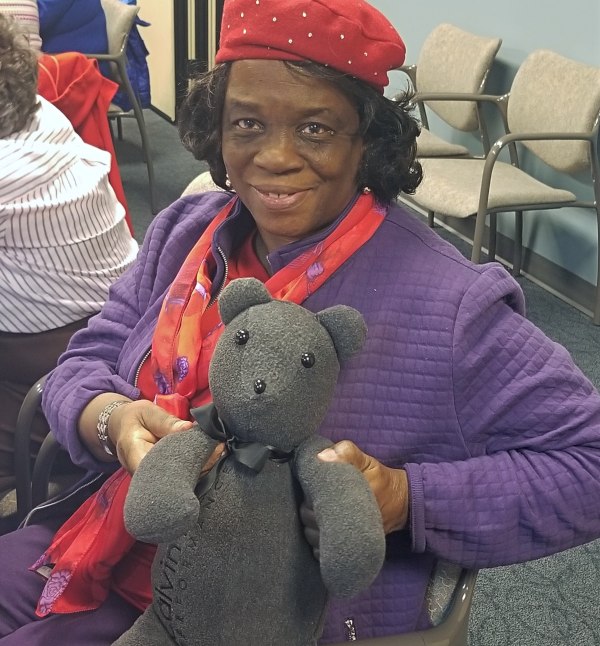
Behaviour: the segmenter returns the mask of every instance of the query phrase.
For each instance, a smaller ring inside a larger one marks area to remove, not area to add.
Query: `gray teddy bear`
[[[192,429],[162,438],[143,460],[132,479],[125,505],[125,521],[128,531],[139,540],[159,544],[152,568],[153,602],[133,626],[114,644],[121,646],[314,646],[320,636],[328,596],[351,597],[371,584],[384,562],[385,540],[380,510],[364,476],[351,465],[321,461],[315,456],[332,442],[317,434],[334,393],[341,362],[356,354],[364,343],[366,328],[360,312],[346,306],[334,306],[315,314],[294,303],[274,300],[260,281],[251,278],[234,280],[223,290],[218,303],[225,327],[210,363],[209,382],[214,404],[191,411],[198,422]],[[297,509],[305,496],[312,504],[320,530],[318,561],[305,538]],[[228,450],[207,476],[199,477],[204,465],[220,442],[225,440]]]

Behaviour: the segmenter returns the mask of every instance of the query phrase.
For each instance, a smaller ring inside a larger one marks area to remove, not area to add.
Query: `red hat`
[[[222,18],[220,48],[216,56],[216,63],[246,59],[309,60],[326,65],[355,77],[373,86],[382,93],[389,80],[386,72],[403,64],[405,57],[405,45],[396,30],[383,14],[366,2],[357,0],[225,0]]]

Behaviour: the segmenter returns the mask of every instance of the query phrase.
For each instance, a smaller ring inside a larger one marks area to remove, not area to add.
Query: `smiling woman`
[[[252,214],[260,237],[269,252],[314,233],[331,223],[350,202],[357,190],[358,169],[363,155],[363,139],[358,133],[359,119],[356,109],[344,94],[327,82],[295,71],[280,61],[235,61],[231,66],[223,116],[222,154],[231,185]]]
[[[297,646],[342,642],[409,631],[429,625],[425,599],[430,576],[439,560],[475,569],[537,558],[600,537],[600,398],[566,353],[523,317],[523,296],[517,283],[498,264],[474,265],[395,200],[400,192],[414,192],[422,174],[415,157],[418,128],[405,99],[391,102],[383,94],[389,71],[403,64],[405,47],[392,24],[364,0],[225,0],[217,66],[193,79],[178,123],[183,142],[199,159],[207,161],[213,179],[224,191],[187,195],[154,220],[134,268],[115,283],[105,308],[72,341],[46,385],[43,408],[54,432],[79,466],[112,474],[55,535],[50,524],[30,525],[0,540],[0,569],[14,585],[0,596],[0,640],[9,645],[59,643],[68,624],[70,644],[98,646],[113,642],[146,608],[137,630],[162,614],[177,615],[173,597],[154,604],[149,574],[155,546],[134,541],[123,526],[123,507],[131,474],[161,437],[190,429],[190,409],[211,400],[207,369],[223,325],[215,301],[226,283],[241,276],[259,278],[274,298],[299,303],[314,313],[340,303],[361,311],[369,329],[364,349],[341,370],[333,401],[319,432],[331,440],[331,447],[312,457],[319,470],[330,462],[348,462],[363,474],[377,502],[387,539],[386,561],[374,584],[355,598],[331,602],[321,624],[310,635],[298,635]],[[257,593],[248,603],[266,604],[280,592],[264,586],[256,568],[240,559],[240,573]],[[318,553],[320,507],[302,503],[306,537]],[[222,646],[281,646],[245,632],[223,636]],[[270,526],[260,535],[266,554],[276,539]],[[289,598],[289,613],[304,611],[297,598]],[[49,582],[27,569],[37,560]],[[202,645],[200,629],[185,643]],[[344,510],[351,531],[355,522],[352,508]]]

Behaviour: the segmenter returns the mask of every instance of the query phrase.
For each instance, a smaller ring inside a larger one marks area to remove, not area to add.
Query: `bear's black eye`
[[[309,352],[304,352],[301,357],[301,361],[302,365],[306,368],[310,368],[314,366],[315,362],[315,357],[313,353]]]
[[[249,333],[247,330],[241,329],[237,331],[236,331],[234,339],[236,344],[239,345],[245,345],[248,341],[250,337]]]

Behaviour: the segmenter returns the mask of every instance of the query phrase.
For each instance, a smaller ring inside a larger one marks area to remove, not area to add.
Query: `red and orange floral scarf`
[[[212,281],[214,265],[211,248],[214,232],[239,202],[235,196],[215,217],[188,255],[163,301],[152,342],[151,367],[156,387],[155,403],[180,419],[189,419],[190,405],[198,405],[197,397],[200,384],[206,384],[210,358],[223,327],[218,315]],[[105,599],[111,586],[111,572],[133,547],[136,540],[127,533],[123,520],[123,507],[131,477],[122,467],[106,481],[97,493],[91,496],[59,530],[49,548],[31,568],[36,570],[49,565],[52,569],[35,611],[41,617],[53,613],[69,613],[97,608]],[[265,284],[274,298],[301,303],[322,284],[373,235],[385,218],[387,208],[377,203],[371,194],[363,194],[358,198],[348,214],[327,237],[269,278]]]

